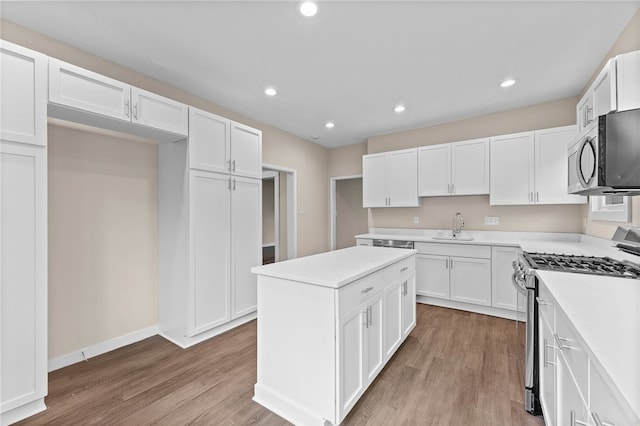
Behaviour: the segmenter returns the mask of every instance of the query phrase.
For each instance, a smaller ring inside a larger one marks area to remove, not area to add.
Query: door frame
[[[329,186],[329,200],[330,236],[330,250],[332,251],[336,249],[336,220],[337,214],[336,207],[336,184],[338,180],[360,179],[364,178],[362,174],[357,175],[350,175],[342,176],[330,177]]]
[[[287,187],[286,192],[286,199],[287,205],[286,209],[287,219],[287,223],[286,227],[287,231],[287,260],[297,258],[297,217],[296,213],[297,207],[297,173],[296,169],[289,168],[266,163],[262,163],[263,174],[265,171],[282,172],[286,174],[286,183]]]
[[[279,173],[275,171],[269,170],[263,170],[262,175],[263,185],[265,180],[274,180],[274,238],[275,262],[278,262],[280,259],[280,212],[279,177]],[[263,242],[263,249],[264,247],[264,240]],[[263,216],[264,214],[264,208],[263,210]]]

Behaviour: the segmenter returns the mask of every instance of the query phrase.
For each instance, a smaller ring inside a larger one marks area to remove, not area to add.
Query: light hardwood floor
[[[176,425],[195,423],[211,425],[286,425],[286,421],[251,400],[256,379],[256,322],[253,321],[185,351],[157,336],[51,373],[49,377],[49,395],[46,399],[48,410],[22,423],[35,425],[116,424],[128,425],[149,424]],[[342,424],[350,425],[543,425],[542,419],[528,415],[523,408],[524,329],[521,323],[516,331],[515,322],[477,314],[417,304],[418,325]]]

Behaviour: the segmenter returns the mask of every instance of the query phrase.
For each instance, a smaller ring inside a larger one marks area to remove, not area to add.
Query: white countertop
[[[256,274],[334,288],[338,288],[384,267],[415,254],[415,250],[386,248],[363,246],[356,246],[276,263],[252,268],[251,271]]]
[[[640,417],[640,280],[537,270],[536,274],[545,284],[557,302],[557,307],[563,311],[600,365],[616,385],[636,414]]]

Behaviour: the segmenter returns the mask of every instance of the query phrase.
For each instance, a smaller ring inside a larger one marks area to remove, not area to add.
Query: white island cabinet
[[[415,309],[415,254],[414,250],[359,246],[253,268],[258,277],[258,302],[257,381],[253,400],[295,424],[313,425],[340,424],[416,324]]]

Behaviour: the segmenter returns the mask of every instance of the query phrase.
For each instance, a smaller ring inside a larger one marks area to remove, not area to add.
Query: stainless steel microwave
[[[609,194],[630,195],[640,195],[640,109],[618,112],[614,112],[598,117],[598,123],[586,134],[577,139],[568,150],[568,192],[572,194],[589,195],[605,195]]]

